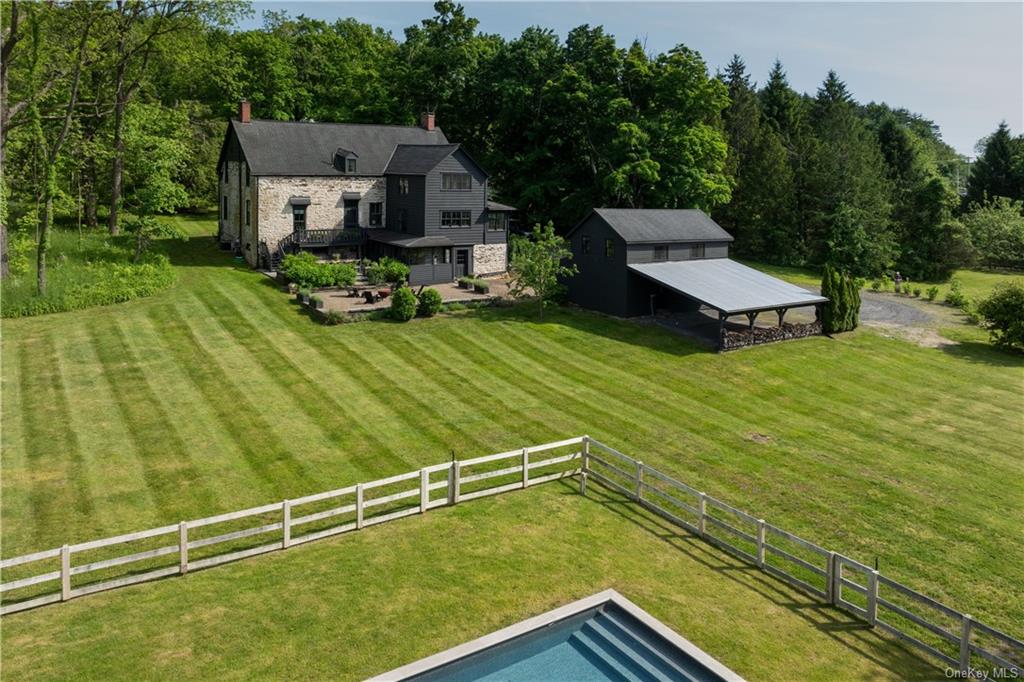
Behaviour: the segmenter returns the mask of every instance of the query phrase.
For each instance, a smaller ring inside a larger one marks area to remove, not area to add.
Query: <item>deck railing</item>
[[[19,595],[0,604],[0,615],[13,613],[102,591],[215,566],[475,499],[575,476],[584,495],[590,480],[622,494],[666,520],[804,592],[852,614],[959,671],[978,670],[974,663],[998,666],[1005,678],[1019,677],[1024,666],[1024,642],[914,590],[853,559],[820,546],[709,495],[587,436],[583,436],[460,461],[456,460],[373,481],[214,516],[56,548],[0,560],[5,580],[14,568],[49,563],[42,571],[0,583],[0,593]],[[109,556],[103,550],[128,547],[133,551]],[[535,459],[539,453],[549,453],[546,459]]]

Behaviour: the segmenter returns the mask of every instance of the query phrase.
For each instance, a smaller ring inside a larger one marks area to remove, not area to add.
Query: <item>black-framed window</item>
[[[226,196],[222,198],[222,219],[226,220],[228,217],[228,199]]]
[[[609,238],[605,240],[605,256],[610,257],[614,256],[615,250],[615,246],[613,240]]]
[[[591,239],[589,235],[581,235],[581,250],[582,254],[591,254]]]
[[[694,244],[690,246],[690,259],[701,259],[705,258],[705,244],[701,243],[699,244]]]
[[[245,225],[250,227],[251,223],[251,201],[247,199],[245,203]]]
[[[248,187],[251,183],[251,172],[247,163],[245,166],[245,185]]]
[[[441,211],[441,221],[440,223],[442,228],[448,228],[469,227],[472,223],[471,211],[467,210],[459,210],[455,211]]]
[[[669,249],[668,245],[655,245],[653,248],[653,262],[663,262],[668,260]]]
[[[408,218],[407,209],[401,208],[399,212],[399,228],[402,233],[407,231]]]
[[[466,173],[442,173],[442,191],[468,191],[472,189],[472,179],[470,174]]]
[[[381,226],[383,221],[383,202],[373,202],[369,204],[369,226]]]
[[[353,157],[347,157],[345,163],[345,167],[347,173],[353,174],[357,172],[357,159]]]
[[[400,194],[405,195],[409,195],[409,182],[408,178],[399,178],[399,190]]]
[[[502,212],[489,212],[488,217],[488,227],[490,231],[503,231],[506,229],[508,218],[506,214]]]
[[[343,226],[347,228],[359,227],[359,199],[343,199]]]
[[[304,231],[306,228],[306,206],[298,205],[292,205],[293,223],[293,231]]]

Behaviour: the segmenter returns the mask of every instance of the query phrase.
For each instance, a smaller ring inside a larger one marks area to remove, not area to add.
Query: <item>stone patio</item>
[[[362,287],[358,297],[351,296],[349,290],[328,289],[318,290],[314,292],[324,300],[323,312],[335,311],[343,313],[364,313],[390,308],[390,297],[372,304],[367,304],[362,294],[363,290],[376,291],[386,289],[385,286]],[[507,276],[482,278],[490,284],[490,293],[486,294],[477,293],[471,289],[460,289],[456,282],[437,284],[422,288],[435,288],[441,295],[444,303],[461,303],[472,304],[508,296],[509,284]],[[413,287],[417,293],[421,287]]]

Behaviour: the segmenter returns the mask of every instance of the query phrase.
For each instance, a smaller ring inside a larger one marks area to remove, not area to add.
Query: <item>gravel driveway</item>
[[[871,322],[897,325],[902,326],[926,326],[935,320],[935,316],[913,304],[900,301],[893,296],[868,292],[862,292],[862,301],[860,313],[861,322]]]

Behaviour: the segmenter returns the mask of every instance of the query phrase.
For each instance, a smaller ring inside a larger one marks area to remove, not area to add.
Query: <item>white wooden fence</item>
[[[1024,665],[1024,642],[890,579],[869,566],[815,544],[718,500],[602,443],[585,437],[580,486],[585,493],[588,478],[627,496],[663,518],[801,590],[863,619],[868,626],[876,627],[921,650],[956,670],[983,669],[977,665],[999,668],[1007,679],[1021,676]]]
[[[819,546],[708,495],[587,436],[583,436],[476,458],[434,465],[413,472],[248,509],[0,560],[5,579],[12,569],[49,562],[55,568],[0,583],[0,594],[8,598],[0,606],[0,616],[123,586],[186,573],[328,537],[445,506],[568,477],[578,477],[580,492],[585,494],[589,480],[623,494],[663,518],[801,590],[854,615],[961,671],[979,660],[1019,676],[1024,665],[1024,643],[893,580],[862,563]],[[136,548],[132,553],[98,557],[96,553],[114,547],[122,550],[127,544]],[[549,458],[537,461],[530,456],[550,452]]]

